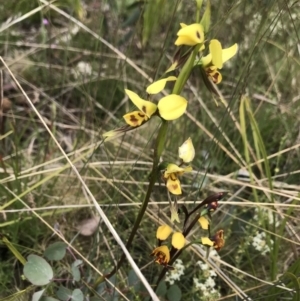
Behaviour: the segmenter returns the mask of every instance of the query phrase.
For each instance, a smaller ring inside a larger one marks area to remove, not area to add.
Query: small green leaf
[[[47,261],[41,257],[36,255],[32,254],[28,256],[28,260],[26,264],[24,266],[23,272],[28,281],[35,285],[40,286],[48,284],[52,279],[53,277],[53,271],[51,267]]]
[[[180,301],[182,296],[182,293],[180,289],[177,285],[171,285],[167,293],[167,297],[169,301]]]
[[[200,22],[200,24],[202,24],[205,34],[206,33],[208,32],[210,27],[211,13],[211,7],[210,0],[207,0],[207,2],[206,6],[205,11]]]
[[[63,242],[56,242],[48,246],[44,253],[44,256],[49,260],[59,261],[59,260],[63,259],[66,253],[67,244]]]
[[[71,271],[73,278],[74,281],[80,281],[81,277],[81,275],[79,267],[82,263],[83,261],[78,259],[74,261],[71,266]]]
[[[139,277],[138,278],[134,270],[130,270],[128,274],[128,283],[131,288],[135,291],[133,292],[137,292],[139,291],[141,287],[141,283]]]
[[[60,300],[50,297],[44,296],[45,297],[41,297],[43,298],[39,300],[41,301],[58,301]]]
[[[81,290],[79,289],[75,289],[72,293],[72,300],[77,301],[82,301],[84,300],[84,296]]]
[[[69,289],[65,287],[61,286],[60,286],[56,293],[56,295],[60,300],[65,301],[70,300],[72,296],[72,291]]]
[[[158,286],[156,292],[157,295],[161,297],[164,297],[165,296],[167,291],[167,287],[165,281],[161,281]]]
[[[32,297],[32,301],[39,301],[41,298],[45,290],[44,288],[43,290],[35,292]]]

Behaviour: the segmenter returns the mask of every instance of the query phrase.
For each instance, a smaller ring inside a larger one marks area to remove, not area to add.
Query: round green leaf
[[[45,296],[43,297],[42,298],[40,301],[58,301],[60,300],[50,297]]]
[[[65,301],[70,300],[72,296],[72,291],[69,289],[63,286],[60,286],[58,290],[56,291],[56,295],[60,300]]]
[[[167,291],[167,287],[165,281],[161,281],[158,286],[156,292],[157,296],[164,297]]]
[[[43,290],[35,292],[32,297],[32,301],[39,301],[41,298],[45,290],[44,288]]]
[[[134,291],[134,292],[138,292],[139,291],[141,287],[141,283],[140,280],[136,274],[134,270],[130,270],[128,274],[128,283],[129,287],[132,287]]]
[[[72,264],[71,269],[71,271],[73,278],[74,281],[80,281],[81,277],[80,271],[78,267],[79,266],[73,266]]]
[[[36,255],[30,254],[27,259],[28,260],[24,266],[23,272],[28,281],[35,285],[40,286],[48,284],[52,279],[53,277],[53,271],[51,267],[47,261],[41,257]]]
[[[169,301],[180,301],[182,296],[182,293],[180,289],[177,285],[172,285],[167,292],[167,297]]]
[[[84,300],[84,296],[81,290],[79,289],[75,289],[72,293],[72,300],[77,301],[82,301]]]
[[[52,244],[48,246],[49,247],[45,250],[44,255],[48,260],[53,260],[57,261],[62,260],[66,253],[67,244],[63,242],[56,242]]]

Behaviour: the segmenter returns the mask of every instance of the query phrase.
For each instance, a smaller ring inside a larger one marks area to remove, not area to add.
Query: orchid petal
[[[221,44],[218,40],[214,39],[210,41],[210,45],[209,46],[210,52],[212,56],[212,64],[218,68],[219,69],[221,69],[223,65],[222,56],[222,48]]]
[[[160,100],[157,107],[159,111],[160,116],[164,119],[167,120],[174,120],[178,118],[184,114],[186,110],[187,106],[187,100],[181,96],[175,94],[171,94],[171,95],[166,96],[161,99]]]
[[[177,249],[179,250],[183,248],[185,244],[185,239],[184,235],[180,232],[175,232],[172,236],[172,246]]]
[[[144,113],[150,118],[156,111],[157,110],[157,106],[153,103],[149,101],[145,100],[141,98],[134,92],[130,90],[126,89],[125,88],[125,92],[127,95],[138,109]]]
[[[207,230],[208,230],[209,224],[209,220],[203,216],[202,216],[198,219],[198,223],[199,222],[202,229]]]
[[[238,49],[238,46],[235,42],[235,44],[228,48],[222,50],[222,59],[223,63],[224,63],[230,59],[237,53]]]
[[[169,77],[162,79],[159,80],[154,82],[150,85],[147,87],[146,92],[149,94],[156,94],[160,92],[164,89],[167,82],[170,81],[175,81],[177,78],[174,76],[169,76]]]
[[[179,148],[178,154],[179,152],[179,158],[181,158],[183,162],[188,163],[192,161],[194,159],[195,155],[195,151],[191,138],[188,138]]]
[[[204,245],[209,246],[213,246],[214,244],[215,243],[208,238],[209,237],[202,237],[201,239],[201,243]]]
[[[136,111],[128,113],[123,116],[124,119],[127,124],[133,127],[137,127],[142,125],[143,123],[149,119],[143,112],[139,111]]]
[[[159,226],[157,230],[156,237],[157,239],[162,240],[166,240],[172,232],[172,228],[170,226],[166,225],[161,225],[163,226]]]

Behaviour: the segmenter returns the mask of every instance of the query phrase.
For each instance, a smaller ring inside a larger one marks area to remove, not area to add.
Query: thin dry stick
[[[86,190],[87,194],[91,199],[95,207],[103,221],[104,222],[116,241],[122,249],[126,257],[136,274],[144,285],[153,300],[159,301],[157,296],[148,282],[138,267],[130,254],[127,249],[125,245],[105,214],[100,206],[87,186],[84,181],[79,172],[72,162],[66,154],[61,146],[52,133],[50,129],[44,121],[43,118],[33,104],[22,87],[17,80],[1,56],[0,59],[19,89],[27,100],[29,104],[38,117],[41,121],[44,127],[47,131],[69,164],[75,174],[81,183],[84,189]]]

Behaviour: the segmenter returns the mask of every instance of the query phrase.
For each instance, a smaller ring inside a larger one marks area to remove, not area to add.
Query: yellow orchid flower
[[[143,99],[138,96],[137,94],[130,90],[125,89],[125,92],[130,99],[140,111],[136,111],[128,113],[123,116],[124,119],[127,124],[133,127],[136,127],[141,125],[150,119],[153,114],[157,111],[157,106],[153,103],[149,101]]]
[[[167,225],[163,225],[158,227],[156,234],[157,239],[158,239],[162,241],[167,239],[170,235],[173,232],[171,227]],[[184,247],[185,243],[185,239],[184,235],[180,232],[174,232],[172,236],[172,246],[177,249],[180,249]]]
[[[202,229],[207,230],[208,230],[209,225],[209,221],[206,217],[202,216],[198,219],[198,221]]]
[[[180,232],[175,232],[172,236],[172,246],[177,249],[179,250],[183,248],[185,244],[185,239],[184,235]]]
[[[209,239],[214,242],[213,247],[217,250],[215,251],[219,251],[222,247],[223,248],[225,244],[224,236],[224,232],[223,230],[219,230],[219,232],[218,230],[214,236]]]
[[[167,82],[170,81],[175,81],[177,78],[174,76],[169,76],[169,77],[161,79],[152,83],[152,84],[147,87],[146,92],[149,94],[156,94],[160,92],[164,89]]]
[[[156,248],[152,251],[151,256],[155,256],[156,257],[155,262],[161,265],[167,266],[167,265],[170,260],[170,252],[167,246],[163,245]]]
[[[203,57],[200,61],[200,63],[204,69],[208,77],[216,84],[220,83],[222,79],[222,76],[218,69],[222,69],[224,63],[230,59],[236,54],[238,49],[238,45],[236,44],[235,44],[228,48],[224,49],[222,49],[222,45],[221,44],[218,40],[214,39],[210,41],[210,43],[209,48],[210,52],[207,56]]]
[[[216,233],[213,237],[207,238],[209,237],[202,237],[201,239],[201,243],[204,245],[208,246],[213,247],[218,251],[223,247],[224,247],[225,243],[224,236],[224,231],[222,230],[220,230],[216,232]]]
[[[167,239],[170,235],[172,232],[172,228],[170,226],[166,225],[163,225],[158,227],[156,235],[157,239],[162,240],[162,241]]]
[[[195,155],[195,151],[191,138],[188,138],[179,148],[178,152],[179,154],[179,158],[185,163],[189,163],[194,159]]]
[[[175,41],[175,45],[178,46],[182,45],[193,46],[200,44],[204,42],[204,32],[202,24],[196,23],[189,25],[187,25],[183,23],[180,23],[181,28],[177,33],[178,39]]]
[[[178,195],[182,194],[182,192],[179,179],[178,180],[178,176],[179,176],[187,172],[188,172],[192,171],[192,167],[190,166],[183,168],[171,163],[172,164],[168,164],[167,168],[165,171],[163,176],[166,181],[166,186],[170,193],[171,192],[173,194]]]
[[[179,95],[175,94],[171,94],[169,95],[164,97],[159,100],[157,107],[160,115],[163,119],[168,120],[174,120],[178,118],[184,114],[186,110],[187,106],[187,100],[183,97]]]
[[[214,244],[215,243],[208,238],[209,237],[202,237],[201,239],[201,243],[204,245],[209,246],[213,246]]]

